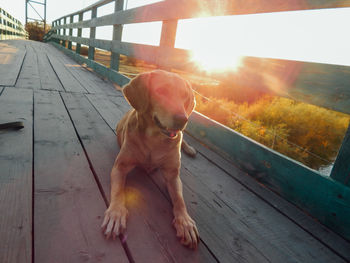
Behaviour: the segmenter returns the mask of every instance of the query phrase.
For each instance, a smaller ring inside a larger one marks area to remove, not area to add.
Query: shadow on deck
[[[101,232],[100,227],[109,196],[109,174],[118,150],[114,128],[119,119],[129,108],[121,93],[115,90],[111,83],[100,78],[75,62],[50,45],[34,41],[0,41],[0,123],[12,121],[23,121],[25,127],[21,130],[0,130],[0,214],[0,262],[211,262],[350,262],[350,244],[276,194],[259,184],[232,164],[187,135],[187,140],[200,152],[194,160],[183,154],[181,174],[186,204],[200,231],[201,243],[195,252],[182,246],[177,239],[172,224],[172,207],[161,174],[146,175],[142,170],[134,170],[127,178],[127,206],[129,213],[126,233],[120,240],[106,241]]]

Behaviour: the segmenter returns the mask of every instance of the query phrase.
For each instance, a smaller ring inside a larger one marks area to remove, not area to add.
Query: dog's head
[[[195,100],[190,83],[176,74],[160,70],[156,70],[154,71],[140,74],[130,81],[123,89],[124,95],[130,104],[139,114],[143,114],[149,118],[159,128],[162,133],[171,138],[176,138],[179,131],[183,130],[187,124],[188,118],[195,106]]]

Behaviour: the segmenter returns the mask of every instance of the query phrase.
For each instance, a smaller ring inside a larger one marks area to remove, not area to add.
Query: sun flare
[[[191,61],[195,63],[198,68],[209,73],[229,71],[236,71],[241,65],[242,60],[242,56],[236,54],[228,49],[223,48],[223,49],[212,51],[205,48],[198,48],[191,51]]]

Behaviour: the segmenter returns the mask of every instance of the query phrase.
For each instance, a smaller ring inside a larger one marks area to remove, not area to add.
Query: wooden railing
[[[252,0],[248,1],[224,0],[218,1],[206,0],[169,0],[123,11],[123,1],[102,0],[86,8],[53,21],[52,29],[45,38],[75,59],[121,85],[128,83],[129,79],[118,72],[120,54],[143,60],[157,65],[161,68],[168,69],[172,68],[190,70],[192,66],[189,51],[174,48],[175,39],[178,20],[202,16],[216,16],[326,8],[349,7],[350,2],[346,0],[323,1],[319,0],[309,1]],[[330,177],[322,176],[317,172],[234,131],[195,112],[191,117],[186,131],[229,159],[249,174],[302,208],[306,210],[320,221],[348,239],[350,238],[350,126],[348,129],[332,171]],[[273,78],[281,87],[277,89],[269,86],[263,87],[273,93],[283,96],[350,114],[350,67],[293,61],[245,57],[247,67],[257,64],[262,65],[259,69],[267,67],[274,70],[254,72],[261,78]],[[162,21],[161,39],[159,47],[121,42],[122,26],[131,23],[151,22]],[[108,68],[94,61],[95,48],[111,51],[111,64]],[[96,27],[113,25],[113,41],[95,39]],[[114,14],[97,17],[97,8],[111,2],[115,2]],[[88,59],[79,54],[81,45],[87,45],[89,48]],[[81,36],[82,28],[90,28],[90,37],[86,38]],[[83,22],[83,14],[91,10],[91,18]],[[77,42],[76,52],[71,51],[73,42]],[[73,29],[78,29],[78,36],[72,36]],[[78,22],[74,22],[74,16],[78,16]],[[68,50],[64,47],[68,40]],[[216,8],[219,1],[220,8]]]
[[[13,17],[3,9],[1,7],[0,10],[0,40],[11,39],[23,39],[27,37],[27,34],[23,26],[20,21]]]

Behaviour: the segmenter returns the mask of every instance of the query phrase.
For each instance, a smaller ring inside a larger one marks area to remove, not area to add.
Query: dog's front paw
[[[123,206],[112,206],[110,205],[108,209],[105,212],[105,216],[103,222],[101,226],[103,232],[107,239],[112,235],[114,240],[123,230],[127,229],[126,228],[126,221],[128,214],[128,210]]]
[[[196,249],[199,242],[199,234],[196,225],[195,221],[186,213],[175,217],[173,221],[173,224],[175,228],[177,233],[177,237],[181,238],[181,244],[188,246],[192,249]]]

